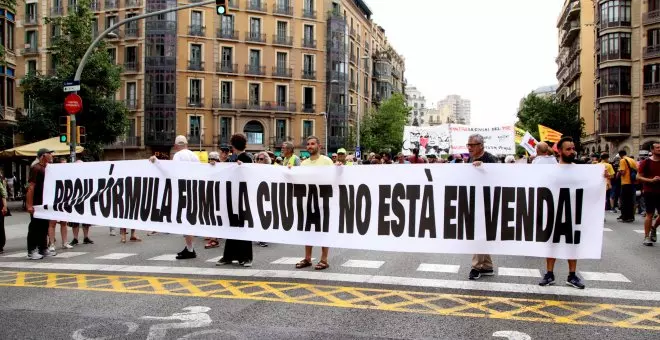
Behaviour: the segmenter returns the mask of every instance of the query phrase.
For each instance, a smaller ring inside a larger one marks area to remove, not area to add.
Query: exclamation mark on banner
[[[221,211],[220,204],[220,182],[215,182],[214,185],[214,195],[215,211],[219,213]],[[217,224],[222,227],[222,218],[220,214],[216,215],[217,220]]]
[[[582,215],[583,199],[583,193],[584,189],[577,189],[576,192],[576,196],[575,203],[576,201],[575,216],[575,229],[579,226],[581,226]],[[575,230],[574,235],[574,244],[579,244],[580,242],[580,234],[581,234],[580,230],[576,230]]]

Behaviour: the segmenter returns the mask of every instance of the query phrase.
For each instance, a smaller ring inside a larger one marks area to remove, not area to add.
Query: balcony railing
[[[351,53],[349,58],[351,63],[354,65],[358,64],[357,63],[357,58],[355,54]]]
[[[245,40],[250,42],[265,43],[266,43],[266,35],[265,33],[255,32],[245,32]]]
[[[356,91],[357,87],[356,83],[352,81],[351,81],[349,86],[350,90],[355,91]]]
[[[222,98],[214,98],[213,101],[212,106],[213,108],[222,109],[235,109],[237,108],[235,102],[235,101],[230,98],[220,99]]]
[[[302,78],[305,79],[310,80],[314,80],[317,78],[316,73],[316,71],[310,70],[304,70],[303,68],[302,73]]]
[[[112,149],[133,148],[140,147],[141,145],[141,137],[139,136],[128,136],[124,137],[119,137],[117,141],[114,143],[104,145],[104,149]]]
[[[33,14],[26,15],[24,23],[26,25],[35,25],[39,23],[39,20],[38,13],[31,13]]]
[[[229,0],[228,3],[229,8],[232,9],[239,9],[240,5],[239,0]]]
[[[36,46],[31,46],[23,49],[23,55],[35,54],[39,53],[39,48]]]
[[[293,16],[293,7],[282,4],[273,4],[273,14],[287,16]]]
[[[138,72],[139,70],[139,62],[137,61],[128,61],[124,63],[123,70],[126,72]]]
[[[248,0],[246,10],[249,11],[263,12],[267,12],[267,6],[265,2],[265,1],[252,0]]]
[[[139,36],[139,28],[137,27],[130,27],[130,26],[126,28],[125,31],[124,37],[127,38],[138,38]]]
[[[644,58],[647,59],[660,57],[660,45],[656,45],[654,46],[650,46],[644,47]]]
[[[205,26],[197,25],[189,25],[188,28],[188,32],[190,36],[205,36]]]
[[[273,77],[290,78],[292,77],[292,68],[288,67],[286,67],[274,66],[272,70],[272,75]]]
[[[239,32],[236,30],[222,29],[218,29],[217,32],[217,38],[219,39],[234,40],[238,40]]]
[[[236,74],[238,71],[238,64],[235,64],[223,62],[217,62],[216,65],[216,72],[219,73],[225,73]]]
[[[289,136],[274,136],[270,138],[271,141],[271,145],[275,148],[279,148],[283,143],[294,140]]]
[[[265,66],[257,65],[245,64],[245,74],[252,75],[254,75],[265,76],[266,72],[265,70]]]
[[[51,16],[59,16],[63,15],[63,6],[58,6],[60,7],[51,7],[51,8],[50,12]]]
[[[142,7],[142,0],[125,0],[125,7],[127,8],[131,8]]]
[[[317,48],[317,42],[315,39],[307,38],[303,38],[302,41],[302,47],[307,48],[313,48],[313,49]]]
[[[302,16],[305,18],[312,19],[316,19],[317,17],[317,11],[312,9],[307,8],[303,8],[302,12]]]
[[[137,110],[138,106],[138,102],[137,98],[128,98],[130,99],[125,99],[125,103],[126,107],[130,110]]]
[[[653,10],[655,11],[651,11],[644,13],[643,18],[643,24],[647,25],[654,24],[660,22],[660,10]]]
[[[119,0],[105,0],[104,7],[105,10],[116,10],[118,7]]]
[[[272,43],[277,45],[281,45],[292,46],[293,44],[293,37],[291,36],[286,36],[277,34],[272,36]]]
[[[566,99],[566,101],[571,102],[573,102],[580,97],[580,91],[581,90],[577,89],[575,90],[569,94],[569,95]]]
[[[90,7],[91,11],[96,12],[101,11],[101,7],[100,0],[92,0],[90,4]]]
[[[204,107],[204,98],[202,97],[197,96],[195,97],[187,97],[187,106],[190,107]]]
[[[644,91],[644,95],[651,96],[655,96],[660,95],[660,83],[657,83],[653,84],[644,84],[644,88],[643,93]]]
[[[188,63],[188,70],[195,71],[204,71],[205,69],[204,65],[205,66],[203,61],[199,60],[189,60]]]
[[[350,36],[354,38],[355,38],[356,34],[356,29],[355,31],[354,27],[351,27],[349,31]]]
[[[316,104],[313,104],[303,103],[301,107],[301,111],[305,113],[315,113],[316,111]]]
[[[642,134],[645,135],[660,135],[660,122],[654,122],[650,123],[642,123]]]
[[[236,101],[236,108],[243,110],[268,111],[277,111],[292,112],[296,112],[297,103],[289,103],[268,101],[246,100]]]

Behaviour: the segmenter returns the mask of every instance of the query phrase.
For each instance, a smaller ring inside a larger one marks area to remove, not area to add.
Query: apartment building
[[[557,95],[562,100],[578,104],[580,117],[584,120],[586,137],[581,139],[582,145],[586,147],[596,144],[596,119],[597,113],[595,109],[595,46],[594,9],[592,0],[565,0],[557,22],[559,49],[557,58],[558,70],[556,74],[558,81]]]
[[[5,54],[5,65],[0,65],[0,130],[4,137],[8,136],[11,137],[13,132],[13,128],[16,124],[17,114],[19,117],[22,112],[17,104],[15,99],[18,77],[16,73],[17,67],[15,32],[16,28],[16,14],[8,10],[0,8],[0,44],[4,46]],[[0,138],[0,147],[4,149],[13,147],[11,138]]]
[[[423,95],[420,90],[412,86],[408,86],[410,87],[406,87],[405,92],[407,99],[407,105],[412,108],[411,112],[408,118],[408,125],[425,126],[427,118],[425,114],[427,110],[426,103],[426,99]]]
[[[449,95],[438,103],[437,108],[441,112],[441,116],[444,117],[451,123],[470,125],[471,123],[471,100],[462,98],[458,95]]]

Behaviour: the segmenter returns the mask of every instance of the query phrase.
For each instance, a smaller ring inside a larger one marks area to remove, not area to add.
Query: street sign
[[[80,81],[65,81],[63,86],[63,90],[65,93],[72,92],[80,91]]]
[[[355,153],[355,157],[357,158],[361,158],[361,150],[359,146],[357,148],[356,146]]]
[[[64,108],[66,112],[72,115],[76,114],[82,110],[82,98],[78,95],[74,93],[68,94],[64,101]]]

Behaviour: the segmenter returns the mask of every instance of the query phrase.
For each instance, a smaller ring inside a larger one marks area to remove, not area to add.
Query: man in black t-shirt
[[[28,258],[34,260],[42,259],[45,256],[55,256],[56,252],[48,250],[47,243],[49,224],[48,220],[33,218],[34,210],[34,205],[43,205],[43,195],[45,174],[46,166],[53,161],[52,150],[41,148],[37,153],[38,163],[31,167],[29,178],[29,186],[27,191],[26,204],[27,210],[31,215],[31,220],[28,227],[27,245],[28,251]]]
[[[484,163],[499,163],[499,159],[495,156],[485,151],[483,135],[474,134],[469,137],[467,146],[470,157],[468,161],[470,163],[477,167],[482,165]],[[493,264],[490,254],[474,254],[472,261],[472,268],[469,274],[469,280],[476,280],[483,276],[494,276]]]

